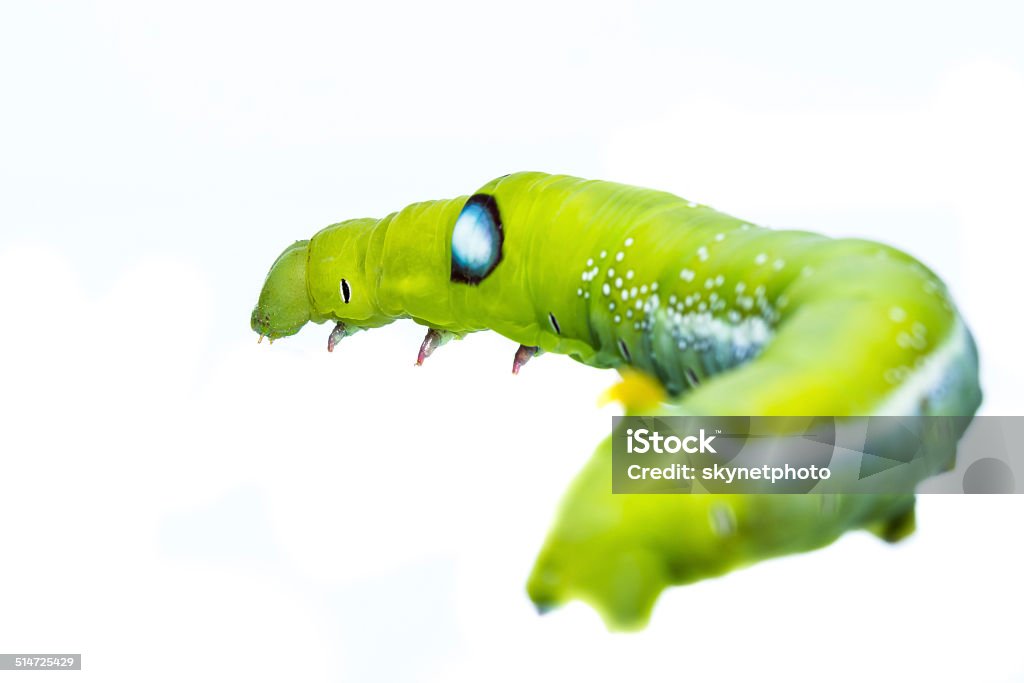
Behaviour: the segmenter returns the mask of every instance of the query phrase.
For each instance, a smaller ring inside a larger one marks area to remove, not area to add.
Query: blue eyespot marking
[[[504,235],[499,211],[494,197],[486,194],[477,194],[468,199],[454,226],[451,243],[452,251],[451,280],[476,285],[490,274],[501,260]]]

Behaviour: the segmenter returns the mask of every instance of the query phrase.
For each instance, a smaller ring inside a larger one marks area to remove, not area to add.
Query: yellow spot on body
[[[611,402],[619,402],[625,409],[627,413],[639,413],[656,408],[659,404],[667,399],[667,393],[660,383],[653,376],[634,370],[624,370],[621,381],[610,387],[598,399],[599,405],[605,405]]]

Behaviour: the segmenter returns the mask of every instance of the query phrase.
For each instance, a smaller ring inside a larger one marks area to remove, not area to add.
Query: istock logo
[[[663,437],[659,432],[646,429],[627,429],[627,453],[644,454],[650,452],[661,454],[666,453],[674,454],[682,451],[688,453],[718,453],[710,444],[715,439],[715,435],[706,436],[705,429],[701,428],[698,435],[690,435],[683,438],[673,435]]]

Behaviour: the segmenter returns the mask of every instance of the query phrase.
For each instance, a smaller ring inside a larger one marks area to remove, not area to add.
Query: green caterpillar
[[[700,415],[973,415],[981,402],[976,348],[943,283],[921,263],[894,248],[861,239],[833,239],[807,232],[767,230],[667,193],[606,182],[529,172],[499,177],[468,197],[413,204],[382,219],[358,219],[335,224],[287,248],[272,265],[251,318],[252,329],[271,340],[298,332],[308,322],[333,322],[328,351],[346,335],[408,317],[429,328],[417,362],[447,340],[488,328],[518,343],[513,372],[538,351],[561,353],[594,367],[634,369],[641,378],[619,393],[632,413]],[[659,593],[667,586],[688,583],[773,556],[823,547],[850,529],[865,528],[891,541],[913,531],[914,495],[611,495],[610,440],[604,441],[571,488],[528,581],[528,593],[542,611],[579,597],[596,606],[613,628],[644,626]]]

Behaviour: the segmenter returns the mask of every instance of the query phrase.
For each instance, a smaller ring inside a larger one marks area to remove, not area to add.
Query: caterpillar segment
[[[941,279],[914,258],[890,246],[859,239],[833,239],[806,231],[772,231],[665,192],[612,183],[531,172],[498,177],[467,197],[415,203],[382,219],[357,219],[335,224],[287,248],[272,265],[251,318],[252,329],[271,340],[297,333],[306,322],[335,322],[329,349],[348,334],[408,317],[428,328],[419,363],[445,340],[488,328],[519,344],[512,372],[540,352],[564,354],[589,366],[620,369],[624,380],[604,398],[621,401],[629,414],[796,416],[965,415],[964,429],[981,402],[976,345]],[[571,486],[528,581],[528,594],[544,610],[578,598],[595,606],[613,628],[636,628],[645,624],[662,589],[718,575],[767,558],[826,546],[848,530],[866,529],[890,541],[912,531],[914,495],[611,495],[611,440],[606,439]]]

